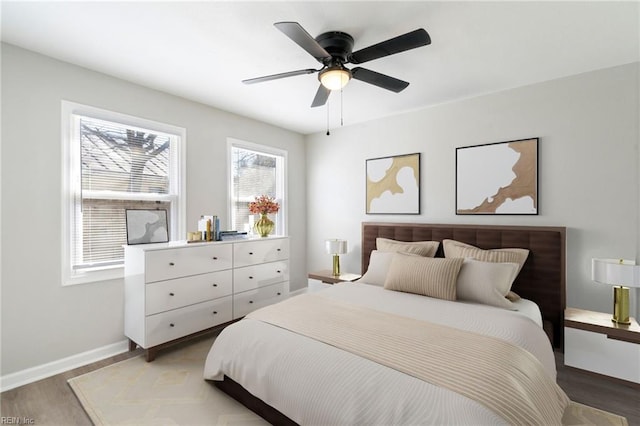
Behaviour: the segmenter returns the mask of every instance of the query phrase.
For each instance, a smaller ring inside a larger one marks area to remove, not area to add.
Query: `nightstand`
[[[638,384],[640,384],[640,326],[635,319],[631,318],[631,325],[622,325],[611,322],[611,313],[603,313],[571,308],[566,308],[564,322],[565,351],[564,358],[565,365],[620,379]]]
[[[361,274],[345,273],[338,276],[334,276],[332,270],[320,270],[322,271],[312,272],[308,274],[308,278],[322,281],[323,283],[332,284],[346,281],[351,282],[361,278]]]

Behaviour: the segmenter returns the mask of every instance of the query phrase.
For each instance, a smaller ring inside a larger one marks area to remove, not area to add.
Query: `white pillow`
[[[475,302],[507,309],[516,310],[514,304],[506,298],[510,291],[512,283],[517,275],[519,268],[518,263],[508,263],[486,262],[475,260],[467,257],[464,261],[457,279],[457,299],[462,300]]]
[[[374,250],[370,253],[369,265],[366,272],[358,281],[367,284],[371,284],[381,286],[383,286],[394,254],[393,252],[385,252]]]
[[[366,273],[357,281],[368,284],[383,286],[386,280],[392,259],[393,259],[394,252],[386,252],[378,250],[373,250],[370,255],[369,263]],[[406,253],[402,253],[410,256],[423,257],[417,254]]]

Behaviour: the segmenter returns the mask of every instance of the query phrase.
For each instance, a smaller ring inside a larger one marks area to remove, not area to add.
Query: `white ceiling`
[[[361,66],[411,82],[410,87],[398,94],[354,80],[345,87],[342,97],[342,114],[347,125],[452,101],[640,60],[640,5],[637,1],[615,2],[520,2],[381,2],[377,1],[273,2],[215,1],[131,2],[1,2],[2,41],[143,85],[306,134],[325,130],[328,116],[326,107],[309,108],[319,84],[315,73],[252,85],[241,84],[242,79],[306,68],[319,68],[319,63],[272,25],[279,21],[297,21],[313,36],[332,30],[347,32],[355,38],[354,51],[418,28],[425,28],[433,41],[431,45],[365,63]],[[340,92],[332,94],[328,102],[331,128],[340,126]]]

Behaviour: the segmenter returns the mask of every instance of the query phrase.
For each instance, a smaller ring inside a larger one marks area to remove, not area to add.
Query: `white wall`
[[[67,100],[187,128],[187,227],[193,231],[201,214],[219,214],[224,225],[227,218],[227,201],[226,151],[228,137],[272,146],[288,151],[289,233],[291,237],[291,285],[295,288],[306,286],[305,145],[302,135],[242,117],[61,62],[10,45],[2,44],[2,276],[2,366],[2,376],[123,340],[123,280],[61,287],[61,139],[61,100]]]
[[[638,259],[638,211],[640,187],[638,178],[639,65],[638,63],[547,82],[438,106],[393,117],[332,130],[330,137],[321,132],[307,137],[308,233],[308,265],[310,270],[330,268],[331,257],[324,253],[323,241],[328,238],[347,238],[351,251],[341,257],[342,271],[357,273],[360,269],[360,221],[375,221],[567,226],[567,306],[608,312],[612,310],[611,288],[591,282],[590,261],[593,256]],[[455,216],[455,147],[522,139],[539,136],[539,216]],[[365,215],[365,159],[415,152],[421,152],[421,216]]]

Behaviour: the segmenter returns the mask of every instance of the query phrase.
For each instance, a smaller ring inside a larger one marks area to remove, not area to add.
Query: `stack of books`
[[[230,230],[228,231],[219,231],[218,234],[218,240],[221,241],[238,240],[243,239],[247,239],[248,237],[248,233],[246,232],[239,232],[235,230]]]
[[[213,241],[218,240],[219,218],[215,215],[202,215],[198,223],[198,231],[202,233],[201,241]]]

